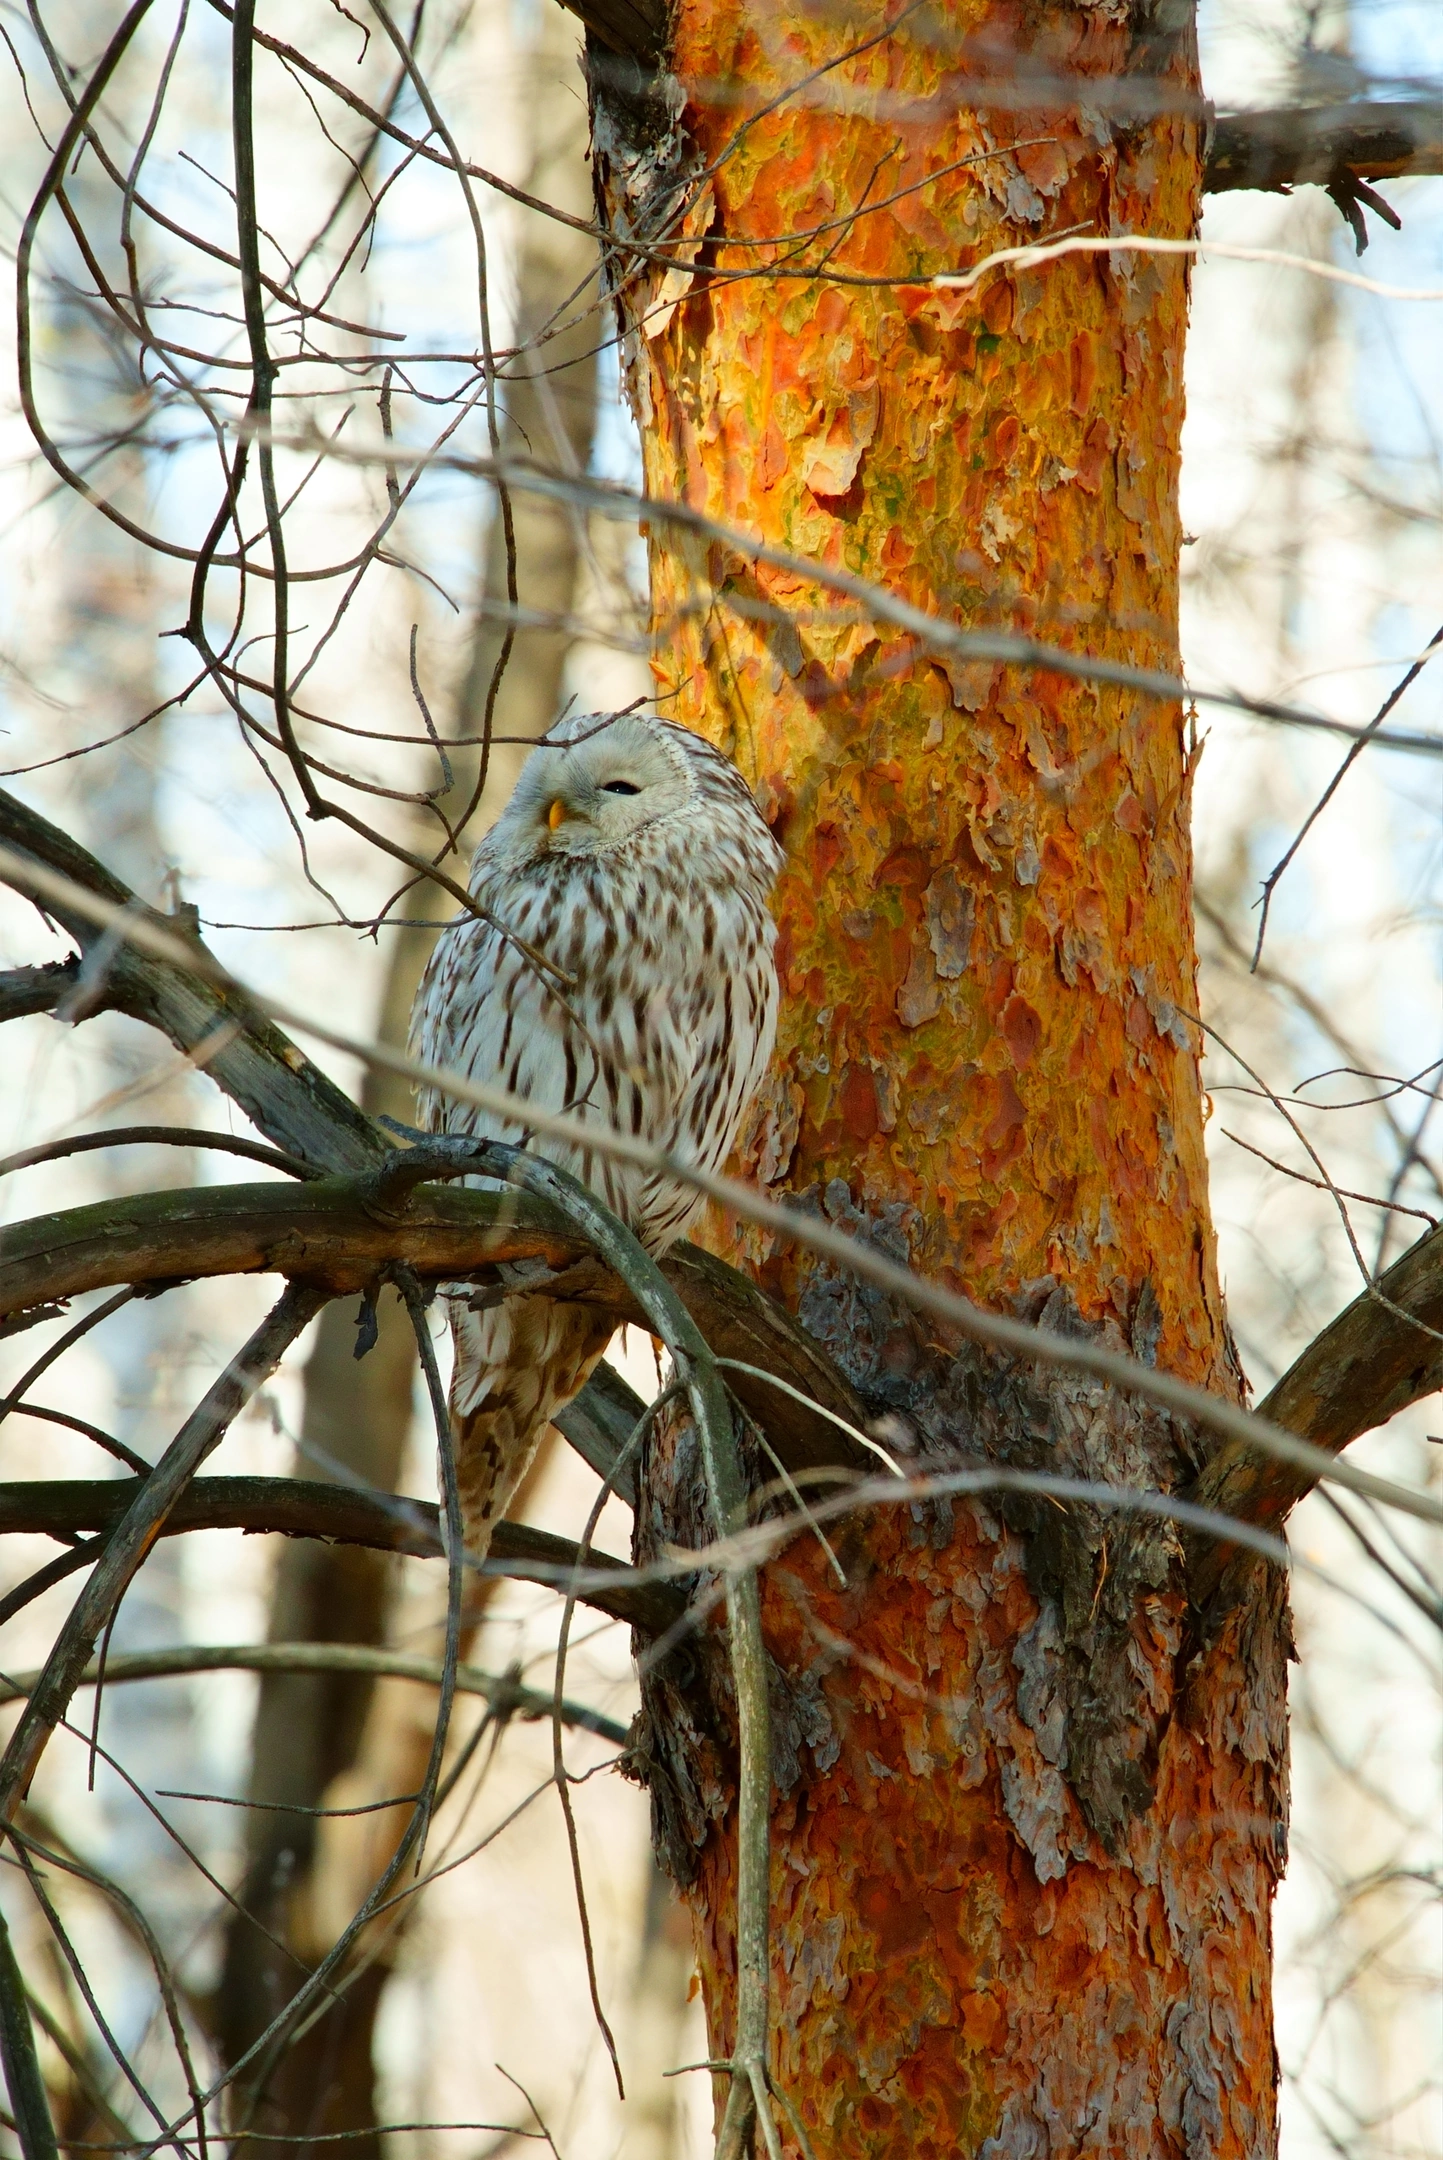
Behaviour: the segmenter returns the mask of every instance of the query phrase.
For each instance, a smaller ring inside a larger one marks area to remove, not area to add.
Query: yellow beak
[[[555,799],[550,806],[548,814],[548,826],[554,833],[566,818],[567,810],[565,803],[560,799]]]

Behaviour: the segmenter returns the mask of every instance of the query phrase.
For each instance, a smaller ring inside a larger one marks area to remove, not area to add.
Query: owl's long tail
[[[486,1558],[495,1524],[504,1514],[552,1418],[582,1389],[614,1332],[614,1322],[594,1308],[522,1294],[475,1314],[457,1300],[451,1313],[456,1356],[451,1392],[451,1415],[466,1553],[473,1562]]]

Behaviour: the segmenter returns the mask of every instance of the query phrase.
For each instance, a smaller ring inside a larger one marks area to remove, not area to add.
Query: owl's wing
[[[613,873],[609,885],[586,871],[538,892],[512,891],[506,915],[518,934],[569,969],[576,987],[562,994],[526,953],[487,923],[469,919],[444,932],[418,994],[411,1035],[416,1056],[534,1105],[658,1145],[683,1162],[713,1171],[724,1161],[774,1046],[777,998],[770,919],[764,908],[729,895],[689,907],[684,881]],[[423,1126],[516,1141],[530,1137],[537,1152],[579,1177],[654,1250],[678,1237],[703,1203],[695,1187],[583,1146],[529,1133],[523,1117],[484,1112],[432,1089],[421,1097]]]
[[[653,1099],[675,1100],[684,1085],[684,1048],[674,1027],[655,1030],[645,1065],[628,1046],[628,1030],[618,1034],[615,1001],[595,980],[587,990],[562,991],[517,945],[486,924],[474,920],[453,926],[441,939],[419,990],[413,1015],[412,1046],[421,1062],[451,1069],[550,1113],[568,1113],[583,1122],[653,1138]],[[578,1177],[624,1219],[636,1223],[642,1172],[615,1159],[534,1131],[522,1116],[486,1111],[429,1088],[420,1094],[419,1120],[426,1129],[474,1134],[532,1145],[537,1153]],[[547,951],[567,952],[567,940],[536,935],[548,926],[526,921],[527,910],[513,906],[512,917],[519,933]]]
[[[440,938],[420,984],[412,1016],[411,1047],[419,1062],[452,1070],[480,1084],[503,1090],[549,1111],[564,1108],[568,1090],[567,1027],[542,969],[491,924],[472,919],[452,925]],[[517,1140],[525,1128],[518,1122],[447,1097],[436,1087],[418,1091],[419,1120],[425,1129],[484,1133],[490,1137]]]
[[[673,1159],[711,1173],[720,1170],[735,1143],[748,1106],[765,1073],[775,1044],[779,1000],[770,919],[761,908],[733,911],[723,949],[725,955],[708,978],[695,1004],[687,1047],[685,1079],[664,1127],[655,1133]],[[649,1245],[660,1250],[684,1233],[706,1202],[696,1188],[659,1172],[646,1177],[641,1201]]]

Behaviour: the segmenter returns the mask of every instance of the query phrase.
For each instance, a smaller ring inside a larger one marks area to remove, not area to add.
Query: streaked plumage
[[[441,937],[418,993],[411,1029],[414,1054],[545,1108],[651,1140],[678,1159],[714,1170],[725,1160],[772,1051],[776,1021],[775,931],[766,902],[782,858],[741,776],[723,756],[690,731],[650,717],[576,716],[529,757],[508,806],[476,852],[469,889],[519,943],[475,918],[459,918]],[[584,1307],[519,1292],[483,1313],[451,1299],[456,1358],[451,1402],[468,1551],[482,1554],[551,1417],[581,1388],[609,1340],[610,1324]],[[684,1232],[703,1202],[693,1187],[574,1145],[535,1137],[534,1151],[578,1175],[658,1254]],[[427,1128],[521,1141],[527,1128],[425,1092],[419,1118]],[[548,958],[574,980],[559,990],[521,946]]]

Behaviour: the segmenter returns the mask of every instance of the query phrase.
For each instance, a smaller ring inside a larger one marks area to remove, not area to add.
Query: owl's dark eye
[[[615,780],[601,785],[601,791],[624,796],[635,796],[640,792],[639,788],[634,784],[624,780]]]

